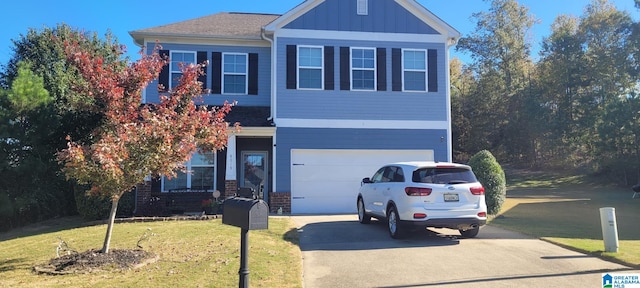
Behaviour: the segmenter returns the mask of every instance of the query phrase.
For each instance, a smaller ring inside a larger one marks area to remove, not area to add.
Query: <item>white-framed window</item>
[[[223,73],[222,80],[223,94],[240,94],[244,95],[247,94],[248,80],[248,54],[244,53],[223,53]]]
[[[357,15],[368,15],[368,0],[357,0]]]
[[[166,177],[162,177],[162,192],[183,191],[193,190],[191,191],[214,190],[215,188],[215,172],[216,154],[212,152],[203,153],[201,152],[196,152],[189,161],[185,162],[186,172],[179,171],[176,176],[170,179]]]
[[[170,77],[169,86],[170,84],[169,90],[177,86],[182,75],[181,64],[179,63],[183,63],[183,65],[194,64],[196,63],[196,52],[192,51],[171,51],[170,58]]]
[[[427,50],[411,49],[403,49],[402,57],[403,69],[403,91],[412,91],[427,92]]]
[[[297,69],[298,89],[324,89],[324,63],[323,59],[324,51],[324,47],[320,46],[298,46],[298,65]]]
[[[373,48],[357,48],[351,47],[351,90],[361,90],[372,91],[376,89],[376,50]]]

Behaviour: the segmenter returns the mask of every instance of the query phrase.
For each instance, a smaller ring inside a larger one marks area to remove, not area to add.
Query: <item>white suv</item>
[[[403,237],[409,230],[428,227],[458,229],[462,237],[472,238],[477,235],[481,226],[486,224],[487,210],[483,186],[478,181],[469,166],[455,163],[429,162],[400,162],[383,166],[370,178],[363,178],[357,199],[357,206],[359,222],[363,224],[368,224],[372,217],[387,220],[390,236],[397,239]]]

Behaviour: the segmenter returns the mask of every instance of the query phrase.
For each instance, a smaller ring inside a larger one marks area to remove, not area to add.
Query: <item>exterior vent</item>
[[[370,0],[357,0],[357,15],[368,15],[368,1]]]

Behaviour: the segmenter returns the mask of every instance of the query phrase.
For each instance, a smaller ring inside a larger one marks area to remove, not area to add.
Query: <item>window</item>
[[[454,184],[467,183],[478,182],[475,176],[471,170],[464,168],[422,168],[413,172],[412,181],[418,183],[445,184]]]
[[[223,53],[223,94],[247,94],[248,78],[247,76],[248,58],[247,54],[239,54]]]
[[[403,75],[404,91],[426,91],[427,85],[427,75],[426,50],[403,50]]]
[[[191,160],[186,162],[185,165],[187,173],[179,171],[176,176],[176,177],[169,179],[165,177],[162,178],[162,191],[176,191],[192,190],[196,191],[201,190],[213,190],[215,186],[214,180],[215,178],[215,154],[211,152],[205,153],[196,152],[192,157]]]
[[[298,46],[298,89],[323,89],[323,81],[324,83],[323,74],[323,47]]]
[[[376,62],[375,49],[371,48],[351,48],[351,71],[352,77],[351,90],[375,90],[376,84]]]
[[[170,60],[171,61],[170,66],[170,85],[169,89],[171,89],[179,84],[179,81],[182,76],[181,65],[196,64],[196,52],[191,52],[171,51]]]

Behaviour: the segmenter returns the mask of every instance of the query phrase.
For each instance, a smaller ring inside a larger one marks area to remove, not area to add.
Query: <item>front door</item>
[[[268,160],[268,151],[241,151],[241,157],[243,166],[240,170],[240,179],[239,186],[246,188],[253,188],[260,199],[264,199],[264,192],[268,187],[268,169],[269,165]]]

